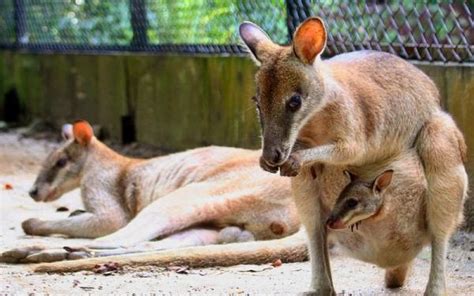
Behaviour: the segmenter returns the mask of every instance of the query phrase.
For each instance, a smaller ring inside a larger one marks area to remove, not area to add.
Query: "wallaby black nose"
[[[272,149],[264,150],[263,157],[265,160],[269,165],[278,165],[283,159],[283,154],[279,148],[270,148]]]
[[[30,197],[34,199],[38,196],[38,189],[36,188],[34,188],[30,190],[29,193]]]

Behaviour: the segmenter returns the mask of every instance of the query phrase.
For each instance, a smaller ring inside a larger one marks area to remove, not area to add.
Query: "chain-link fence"
[[[381,1],[321,0],[317,1],[301,0],[96,0],[0,0],[0,48],[21,49],[32,51],[77,52],[137,51],[169,53],[210,54],[242,54],[243,50],[238,44],[237,26],[244,20],[250,20],[260,25],[279,44],[288,43],[296,26],[308,16],[315,15],[325,19],[329,33],[327,56],[362,49],[372,49],[392,52],[408,59],[449,62],[473,62],[474,42],[472,7],[468,1]]]

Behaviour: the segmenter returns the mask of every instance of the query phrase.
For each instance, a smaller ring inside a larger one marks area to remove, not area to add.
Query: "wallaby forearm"
[[[303,166],[310,165],[314,163],[325,163],[341,165],[352,163],[362,149],[357,144],[353,143],[338,143],[334,144],[323,145],[313,148],[305,149],[294,152],[295,156],[300,159],[300,161]]]
[[[77,216],[70,217],[65,219],[45,221],[34,219],[26,220],[22,225],[25,233],[33,235],[40,235],[63,234],[72,237],[95,238],[109,234],[124,226],[128,221],[117,219],[117,217],[113,217],[88,213],[84,213]]]

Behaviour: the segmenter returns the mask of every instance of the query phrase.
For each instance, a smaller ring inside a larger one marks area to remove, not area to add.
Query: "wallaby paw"
[[[321,291],[320,290],[316,291],[307,291],[300,294],[298,295],[305,296],[335,296],[337,295],[335,291],[331,289],[327,290],[326,289]]]
[[[42,234],[38,231],[40,224],[43,222],[39,219],[35,218],[31,218],[24,221],[23,221],[21,225],[24,232],[28,235],[35,235]]]
[[[60,261],[68,259],[68,252],[63,249],[51,249],[47,250],[44,250],[30,255],[25,258],[25,261],[29,263],[34,263],[51,262]]]
[[[280,167],[280,175],[283,176],[292,177],[297,176],[301,168],[301,162],[300,158],[296,155],[295,154],[291,154],[287,161]]]
[[[76,209],[78,210],[74,210],[73,213],[72,211],[68,217],[72,217],[76,216],[86,213],[88,213],[84,210]]]
[[[32,254],[39,252],[44,250],[45,248],[41,246],[30,246],[28,247],[24,247],[14,248],[6,251],[0,254],[0,262],[9,263],[23,263],[28,262],[24,260]]]
[[[243,230],[239,236],[238,238],[238,242],[244,242],[255,241],[255,239],[254,235],[250,232],[246,230]]]
[[[220,244],[225,244],[230,243],[241,242],[254,241],[255,239],[253,235],[253,234],[246,230],[242,230],[241,228],[234,226],[229,226],[231,227],[226,227],[222,229],[219,233],[217,238],[217,242]]]
[[[427,288],[424,293],[424,296],[446,296],[447,294],[446,290],[444,289],[433,289]]]
[[[276,166],[272,166],[270,165],[265,161],[263,157],[260,157],[259,163],[261,168],[266,171],[272,173],[276,173],[278,171],[278,167]]]
[[[95,249],[101,250],[102,249],[109,249],[128,248],[136,245],[138,244],[134,242],[118,241],[120,242],[114,241],[96,239],[91,243],[86,245],[86,247],[92,250]]]

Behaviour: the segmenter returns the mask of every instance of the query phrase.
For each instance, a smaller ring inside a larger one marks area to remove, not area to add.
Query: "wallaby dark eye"
[[[287,108],[292,112],[294,112],[300,109],[302,101],[301,96],[299,95],[293,95],[289,100],[287,103]]]
[[[67,158],[62,158],[58,160],[55,165],[56,165],[56,167],[60,168],[64,167],[67,163]]]
[[[358,203],[358,201],[354,199],[350,198],[352,199],[347,200],[346,202],[346,206],[351,209],[356,207]]]

